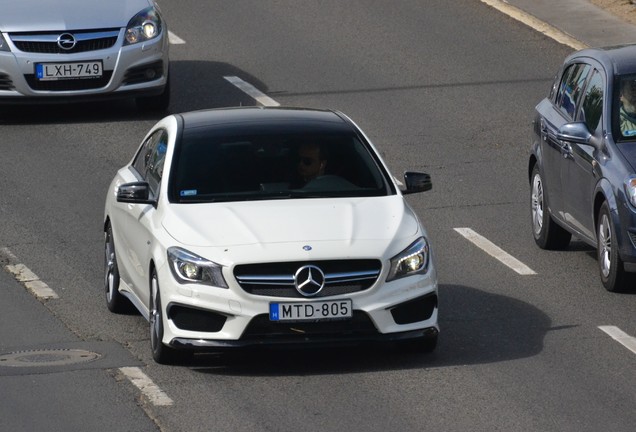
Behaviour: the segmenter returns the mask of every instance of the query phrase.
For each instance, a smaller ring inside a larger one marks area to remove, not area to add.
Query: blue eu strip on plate
[[[279,319],[279,307],[278,303],[270,303],[270,320],[273,321],[278,321]]]

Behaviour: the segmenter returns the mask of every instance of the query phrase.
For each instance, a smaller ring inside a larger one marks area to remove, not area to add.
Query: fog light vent
[[[214,312],[187,307],[179,305],[171,305],[168,309],[168,318],[179,328],[183,330],[205,332],[219,332],[223,327],[227,318],[226,316]]]
[[[150,64],[135,67],[127,70],[125,75],[123,81],[126,85],[148,82],[158,79],[163,75],[163,61],[157,61]]]
[[[430,318],[437,307],[437,296],[434,294],[430,294],[401,304],[390,309],[390,311],[396,323],[401,325],[424,321]]]

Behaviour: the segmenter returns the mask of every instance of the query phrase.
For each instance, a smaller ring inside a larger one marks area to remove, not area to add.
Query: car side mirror
[[[133,182],[120,185],[117,191],[117,202],[140,204],[156,204],[156,201],[150,198],[150,188],[148,182]]]
[[[573,123],[567,123],[560,127],[557,133],[557,139],[565,141],[588,145],[592,145],[591,142],[592,134],[590,133],[586,124],[582,122],[575,122]]]
[[[417,172],[410,172],[408,171],[404,173],[404,177],[406,189],[401,192],[404,194],[409,194],[422,192],[427,191],[432,189],[432,184],[431,177],[429,174]]]

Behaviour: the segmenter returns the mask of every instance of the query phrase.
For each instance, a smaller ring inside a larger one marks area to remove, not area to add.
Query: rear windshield
[[[306,135],[275,135],[260,134],[256,136],[243,135],[219,136],[191,132],[185,135],[177,147],[171,178],[171,201],[185,203],[258,200],[267,199],[378,196],[394,193],[379,162],[368,147],[355,135],[330,134]]]

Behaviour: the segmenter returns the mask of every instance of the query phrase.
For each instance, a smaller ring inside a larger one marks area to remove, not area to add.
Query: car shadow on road
[[[599,267],[598,252],[596,248],[579,239],[573,238],[568,247],[562,250],[543,250],[541,254],[549,254],[552,260],[561,264],[562,268],[566,268],[570,271],[581,272],[589,272],[593,280],[597,280],[598,287],[602,288],[602,284],[599,274]],[[611,295],[616,296],[632,296],[636,295],[636,273],[628,275],[629,281],[626,290],[612,292]],[[579,261],[571,260],[568,254],[581,254],[589,259],[589,261]]]
[[[246,376],[274,376],[340,374],[392,370],[440,368],[453,366],[499,362],[534,356],[542,351],[544,335],[551,330],[549,317],[534,306],[516,299],[460,285],[440,285],[440,338],[436,350],[430,354],[407,353],[392,346],[365,346],[345,348],[315,349],[267,349],[212,354],[196,355],[192,361],[183,365],[201,373]]]
[[[109,100],[85,103],[70,103],[50,104],[42,103],[23,105],[0,105],[0,125],[97,123],[142,120],[158,120],[168,114],[202,109],[256,105],[256,101],[229,82],[223,77],[236,76],[249,83],[264,93],[268,92],[266,85],[253,76],[227,63],[202,61],[172,61],[170,67],[171,79],[171,102],[168,111],[139,111],[133,99]]]

